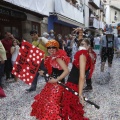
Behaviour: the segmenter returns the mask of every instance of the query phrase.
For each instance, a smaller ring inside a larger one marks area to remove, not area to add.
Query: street
[[[84,93],[86,97],[100,106],[100,109],[95,109],[94,107],[87,103],[85,103],[85,112],[87,113],[84,115],[90,118],[90,120],[120,120],[120,74],[120,58],[116,58],[114,57],[111,75],[111,79],[110,79],[109,83],[102,85],[98,84],[96,79],[98,75],[100,72],[100,61],[99,57],[98,57],[94,74],[93,75],[92,82],[93,80],[93,91],[91,92]],[[35,120],[35,118],[30,116],[31,109],[31,105],[34,99],[34,96],[39,93],[44,86],[45,83],[43,79],[41,81],[41,78],[38,82],[37,90],[35,92],[27,93],[26,93],[25,89],[29,88],[29,85],[26,84],[20,80],[17,82],[6,83],[6,87],[4,89],[7,97],[5,98],[0,99],[0,120]],[[106,66],[105,68],[107,68],[107,63]]]

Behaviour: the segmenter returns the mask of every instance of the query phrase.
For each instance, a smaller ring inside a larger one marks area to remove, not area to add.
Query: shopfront
[[[55,35],[60,34],[63,36],[66,35],[70,34],[73,30],[73,28],[75,28],[81,25],[80,24],[80,23],[77,22],[73,20],[69,19],[66,17],[53,13],[51,13],[51,14],[48,18],[48,30],[49,32],[52,28],[55,32]]]
[[[48,30],[49,32],[52,28],[55,32],[57,36],[57,34],[62,34],[63,36],[69,34],[73,31],[73,28],[80,27],[84,27],[83,11],[84,10],[80,10],[70,4],[64,0],[55,0],[55,8],[54,12],[51,12],[49,17],[48,18]]]
[[[9,32],[13,34],[17,39],[21,39],[22,38],[22,34],[21,29],[22,31],[22,26],[21,22],[26,20],[27,18],[26,14],[22,12],[10,9],[11,8],[7,8],[3,6],[0,6],[0,38],[2,39],[4,37],[4,33],[7,32]]]

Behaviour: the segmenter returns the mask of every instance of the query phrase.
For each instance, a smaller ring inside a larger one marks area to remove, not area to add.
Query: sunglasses
[[[51,47],[47,47],[47,49],[55,49],[57,48],[53,46]]]

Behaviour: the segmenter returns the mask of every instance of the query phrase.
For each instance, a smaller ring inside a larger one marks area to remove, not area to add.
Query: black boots
[[[86,83],[87,85],[83,90],[83,91],[88,92],[88,91],[92,91],[92,86],[91,77],[90,79],[86,79]]]
[[[36,87],[34,86],[32,86],[28,89],[25,90],[28,92],[36,91]]]

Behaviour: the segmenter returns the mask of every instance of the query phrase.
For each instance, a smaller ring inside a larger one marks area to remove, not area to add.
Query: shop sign
[[[0,5],[0,14],[12,17],[17,18],[24,20],[27,18],[26,14],[22,12],[17,11],[7,8],[1,7]]]

